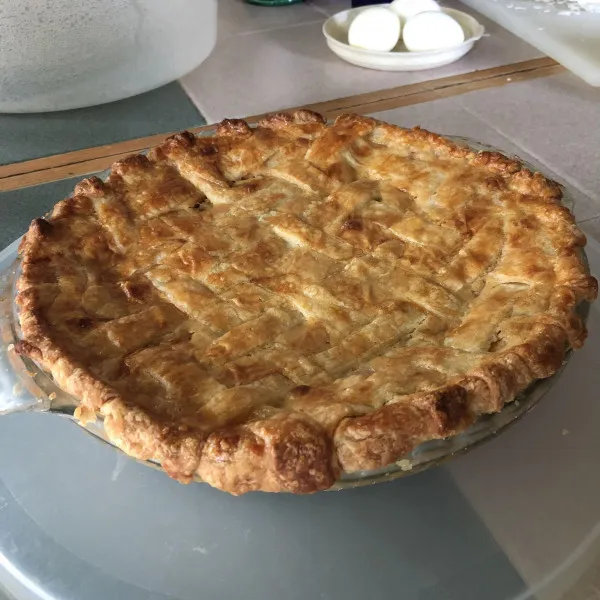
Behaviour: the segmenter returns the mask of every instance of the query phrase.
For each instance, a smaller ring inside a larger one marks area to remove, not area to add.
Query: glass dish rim
[[[397,461],[380,469],[343,474],[330,490],[340,490],[387,481],[426,470],[467,452],[485,442],[493,439],[535,407],[560,376],[572,353],[570,349],[560,369],[551,377],[535,381],[499,412],[482,416],[470,427],[460,434],[444,439],[425,442]],[[72,413],[76,400],[57,386],[49,374],[35,364],[31,359],[6,351],[4,357],[0,354],[0,367],[5,361],[12,368],[22,390],[30,395],[32,401],[23,410],[52,412],[69,418],[89,434],[121,452],[104,434],[101,418],[84,426],[75,419]],[[14,301],[14,287],[18,274],[20,260],[18,256],[0,276],[0,330],[3,346],[10,346],[19,339],[18,318]],[[503,152],[497,148],[463,136],[444,135],[444,137],[477,151]],[[584,302],[577,308],[581,317],[586,323],[590,307],[590,303]],[[568,189],[561,186],[563,193],[563,204],[573,211],[573,204]],[[543,172],[526,161],[515,155],[509,155],[517,159],[528,168],[535,172]],[[156,469],[163,470],[157,462],[134,459]],[[196,135],[209,136],[215,128],[210,128]],[[103,179],[109,174],[110,169],[95,174]],[[587,265],[586,253],[582,248],[583,257]],[[4,291],[2,287],[2,276],[4,276]],[[8,314],[6,302],[10,303]],[[7,328],[12,333],[7,337]],[[8,297],[2,298],[3,291]]]

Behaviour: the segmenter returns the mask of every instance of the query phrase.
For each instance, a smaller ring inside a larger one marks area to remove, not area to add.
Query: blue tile
[[[21,235],[26,232],[30,223],[34,218],[42,216],[51,209],[60,200],[70,195],[75,185],[83,177],[78,177],[6,192],[0,192],[0,249],[4,248]]]
[[[0,164],[8,164],[116,142],[150,135],[175,131],[202,125],[206,123],[178,83],[173,83],[153,91],[120,101],[89,108],[51,113],[29,114],[0,114]]]

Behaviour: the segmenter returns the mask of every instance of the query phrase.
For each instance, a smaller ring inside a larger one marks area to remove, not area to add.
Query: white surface
[[[459,59],[469,52],[478,40],[483,36],[484,28],[475,18],[461,11],[450,9],[442,10],[459,22],[465,33],[466,40],[462,43],[447,49],[422,52],[410,52],[401,49],[397,51],[387,52],[372,51],[353,47],[348,44],[348,30],[356,15],[365,10],[360,8],[340,12],[326,21],[323,27],[323,31],[330,49],[341,58],[352,64],[373,69],[391,71],[409,71],[429,69],[449,64]]]
[[[565,3],[551,2],[543,2],[536,0],[462,0],[463,3],[479,11],[522,38],[562,64],[567,68],[593,86],[600,86],[600,14],[590,12],[583,10],[574,10]]]
[[[161,86],[182,76],[194,69],[209,55],[216,42],[217,0],[79,0],[75,3],[71,0],[13,0],[0,2],[0,112],[33,112],[59,110],[94,105],[127,97]]]
[[[598,399],[600,372],[597,367],[600,350],[600,307],[597,302],[591,309],[588,324],[589,336],[584,348],[576,352],[558,382],[534,410],[500,437],[449,465],[455,480],[524,579],[533,589],[538,600],[556,600],[569,590],[590,565],[597,564],[600,557],[600,479],[597,472],[600,459],[600,406]],[[591,238],[586,249],[592,273],[600,277],[600,244]]]

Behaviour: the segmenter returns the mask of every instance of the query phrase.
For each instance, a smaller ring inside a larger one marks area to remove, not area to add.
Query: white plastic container
[[[0,5],[0,112],[33,112],[52,111],[90,106],[129,97],[155,88],[179,78],[194,69],[206,59],[215,45],[217,25],[217,0],[1,0]]]

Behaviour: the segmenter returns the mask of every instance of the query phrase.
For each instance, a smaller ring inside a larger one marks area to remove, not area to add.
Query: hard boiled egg
[[[348,42],[352,46],[369,50],[387,52],[392,50],[399,41],[401,32],[401,24],[398,15],[387,7],[372,7],[359,12],[350,25],[348,33]]]
[[[464,32],[459,23],[446,13],[440,12],[422,12],[408,19],[403,29],[403,38],[406,48],[410,51],[424,51],[439,50],[456,46],[464,42],[465,38]]]
[[[441,10],[440,5],[434,0],[394,0],[389,7],[400,17],[403,24],[410,18],[422,12],[430,11],[437,11]]]

